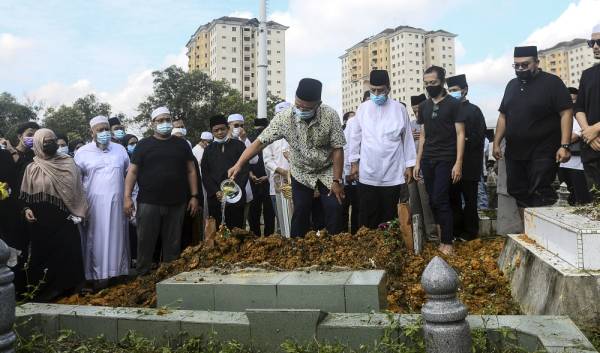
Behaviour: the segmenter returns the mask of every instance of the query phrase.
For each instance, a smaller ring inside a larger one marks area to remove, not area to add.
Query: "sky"
[[[76,98],[92,92],[112,105],[114,113],[136,114],[136,107],[152,90],[152,72],[174,64],[188,69],[185,45],[198,26],[222,16],[257,17],[259,0],[44,0],[0,0],[0,91],[8,91],[22,101],[31,100],[42,101],[46,107],[72,103]],[[469,97],[473,103],[480,105],[490,126],[495,124],[498,107],[505,85],[514,75],[511,65],[513,46],[527,44],[536,45],[541,49],[550,47],[560,41],[576,38],[588,38],[594,25],[600,22],[600,0],[533,0],[527,1],[505,0],[379,0],[375,2],[360,0],[269,0],[268,5],[268,18],[290,27],[286,33],[286,99],[293,99],[297,82],[304,77],[318,78],[324,83],[323,101],[341,112],[341,54],[355,43],[388,27],[407,25],[431,30],[442,29],[457,34],[457,73],[465,73],[470,86]]]

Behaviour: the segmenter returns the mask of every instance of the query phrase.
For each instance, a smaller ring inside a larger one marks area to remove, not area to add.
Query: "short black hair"
[[[430,67],[425,70],[424,74],[427,74],[435,72],[438,78],[442,83],[445,82],[446,74],[446,70],[443,68],[435,65]]]
[[[573,87],[568,87],[568,90],[570,94],[578,95],[579,90],[577,88]]]
[[[28,129],[36,129],[36,130],[40,129],[40,127],[37,123],[32,121],[30,121],[19,124],[16,131],[17,135],[21,135]]]
[[[344,113],[343,117],[343,121],[346,121],[348,118],[350,114],[355,114],[355,112],[353,111],[349,111],[345,113]]]
[[[364,92],[362,102],[364,102],[370,98],[370,90],[368,90]]]
[[[67,135],[62,133],[56,133],[56,138],[57,140],[61,139],[65,141],[68,146],[69,142]]]

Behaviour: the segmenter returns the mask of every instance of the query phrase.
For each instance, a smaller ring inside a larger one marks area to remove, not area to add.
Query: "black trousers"
[[[527,160],[513,160],[506,158],[507,185],[508,193],[516,199],[519,208],[549,206],[554,204],[557,200],[557,195],[552,185],[556,177],[558,165],[554,159],[550,158]]]
[[[345,198],[343,206],[343,231],[348,231],[348,225],[350,221],[350,227],[349,231],[354,234],[358,231],[359,225],[359,215],[360,213],[359,208],[358,185],[346,185],[344,189],[346,198]]]
[[[587,179],[589,188],[590,190],[594,187],[600,191],[600,159],[599,159],[584,163],[584,167],[585,175]]]
[[[460,182],[451,186],[450,201],[452,209],[454,223],[453,227],[455,236],[459,236],[464,239],[471,240],[475,239],[479,231],[479,220],[477,208],[478,192],[478,181],[462,180]]]
[[[359,184],[359,222],[361,227],[367,227],[371,229],[375,229],[381,224],[397,218],[398,212],[398,204],[400,199],[401,189],[401,185],[385,187],[381,186],[372,186],[363,184]]]
[[[254,199],[251,201],[248,218],[248,222],[250,226],[250,231],[257,236],[265,235],[266,236],[274,234],[275,222],[275,215],[270,196],[268,193],[261,193],[254,195]],[[263,216],[264,224],[264,234],[261,234],[261,215]]]
[[[236,228],[245,229],[244,220],[244,215],[245,197],[241,197],[243,198],[235,204],[226,204],[225,213],[225,220],[226,226],[230,229]],[[222,218],[222,213],[221,209],[222,205],[217,199],[215,195],[208,198],[209,216],[213,217],[216,221],[217,227],[221,224]]]
[[[329,189],[319,181],[317,187],[320,195],[317,202],[314,197],[314,189],[308,187],[300,183],[292,177],[292,194],[294,209],[291,225],[291,237],[303,237],[311,228],[311,214],[316,213],[312,218],[316,225],[319,221],[317,215],[322,216],[327,230],[329,234],[339,234],[342,230],[342,206],[333,194],[329,196]],[[322,207],[322,212],[316,211],[320,207]],[[316,230],[321,228],[312,228]]]
[[[440,225],[441,233],[441,243],[444,244],[452,245],[453,241],[453,217],[450,202],[451,172],[454,163],[447,161],[435,161],[424,159],[421,163],[421,168],[429,198],[430,205],[433,213],[436,224]]]
[[[592,200],[592,196],[589,190],[585,172],[581,170],[566,168],[559,168],[558,177],[561,183],[565,182],[570,193],[568,201],[570,205],[578,205],[590,203]]]

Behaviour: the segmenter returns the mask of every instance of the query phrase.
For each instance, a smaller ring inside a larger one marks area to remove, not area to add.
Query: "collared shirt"
[[[355,117],[356,121],[350,133],[350,163],[360,161],[359,168],[359,183],[372,186],[395,186],[405,183],[404,174],[406,168],[416,166],[416,152],[409,115],[406,109],[403,105],[389,98],[381,107],[370,100],[360,104]]]
[[[275,172],[278,167],[285,170],[289,170],[290,166],[288,161],[285,157],[283,152],[289,149],[289,145],[285,139],[281,139],[274,142],[263,149],[263,157],[264,161],[265,169],[269,177],[270,187],[270,195],[276,196],[275,187]]]
[[[333,169],[332,150],[343,148],[346,142],[338,114],[333,108],[322,104],[309,123],[295,116],[292,106],[278,113],[257,139],[264,144],[269,144],[284,137],[290,145],[290,162],[292,176],[300,183],[312,189],[319,181],[329,188],[333,181]]]

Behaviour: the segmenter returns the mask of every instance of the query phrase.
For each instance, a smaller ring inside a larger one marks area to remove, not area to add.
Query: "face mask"
[[[528,70],[520,71],[515,70],[515,73],[518,79],[524,82],[526,82],[530,80],[533,76],[533,75],[532,71]]]
[[[449,92],[449,95],[458,100],[461,100],[462,99],[462,95],[461,91],[457,91],[453,92]]]
[[[52,141],[48,143],[43,145],[42,150],[46,156],[54,156],[56,153],[58,149],[58,145],[57,145],[56,141]]]
[[[187,132],[186,128],[173,128],[171,132],[172,135],[179,133],[180,134],[183,136],[186,136]]]
[[[173,127],[172,123],[168,122],[166,122],[157,125],[157,130],[159,134],[164,135],[170,135],[173,128]]]
[[[119,129],[114,131],[114,137],[119,140],[123,139],[125,136],[125,131]]]
[[[58,147],[57,152],[58,153],[63,155],[67,155],[69,151],[69,148],[66,146],[61,146],[63,147]]]
[[[313,117],[315,113],[315,111],[314,110],[308,111],[302,111],[296,107],[294,107],[294,112],[296,116],[303,120],[307,120]]]
[[[24,137],[23,140],[24,145],[28,148],[32,148],[33,146],[33,137],[26,136],[28,137]]]
[[[214,138],[214,142],[216,142],[220,144],[226,143],[229,139],[230,138],[226,137],[222,139],[215,137]]]
[[[6,146],[4,144],[0,144],[0,149],[4,150],[5,148],[6,150]]]
[[[103,145],[107,145],[110,141],[111,135],[110,131],[104,131],[97,133],[96,140],[99,144]]]
[[[434,86],[430,86],[426,87],[426,90],[428,94],[431,98],[438,97],[442,91],[442,87],[441,85],[438,85]]]
[[[129,154],[133,154],[134,150],[135,150],[136,144],[132,145],[127,145],[127,150]]]
[[[378,95],[374,95],[372,92],[370,95],[370,99],[377,105],[383,105],[387,100],[387,96],[384,94]]]
[[[241,128],[237,127],[239,128],[233,128],[232,131],[232,137],[236,138],[240,136],[241,130]]]

